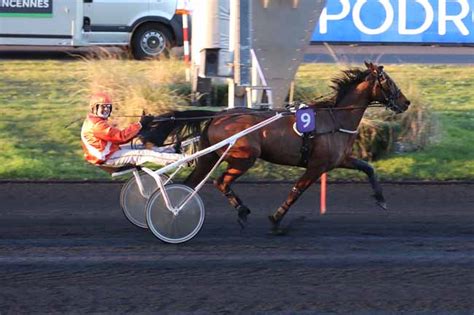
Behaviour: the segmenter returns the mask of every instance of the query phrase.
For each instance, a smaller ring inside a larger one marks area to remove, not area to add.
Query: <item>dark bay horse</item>
[[[250,211],[231,188],[232,183],[254,165],[255,161],[259,158],[276,164],[305,167],[306,171],[297,181],[285,200],[273,215],[269,216],[274,231],[280,231],[279,225],[286,213],[304,191],[324,173],[336,168],[343,168],[359,170],[367,174],[373,190],[375,199],[379,205],[385,208],[385,199],[372,167],[366,162],[352,156],[352,147],[357,135],[357,129],[366,109],[373,103],[380,103],[396,113],[401,113],[408,109],[410,102],[384,70],[382,66],[378,66],[372,63],[366,63],[367,70],[355,69],[343,71],[342,76],[333,80],[334,95],[327,99],[309,105],[316,113],[317,129],[312,136],[306,161],[302,165],[301,152],[303,140],[293,129],[296,115],[289,115],[239,139],[230,150],[224,160],[228,163],[227,170],[213,183],[228,199],[232,206],[237,209],[240,222],[244,223]],[[216,113],[205,126],[201,133],[200,149],[206,148],[275,114],[275,111],[256,111],[248,109],[233,109]],[[186,180],[186,184],[193,187],[205,177],[226,148],[204,156],[198,159],[196,167]],[[197,124],[196,121],[183,124]]]

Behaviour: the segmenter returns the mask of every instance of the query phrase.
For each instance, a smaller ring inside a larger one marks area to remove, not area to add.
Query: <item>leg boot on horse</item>
[[[214,181],[214,185],[218,190],[222,192],[229,202],[237,211],[238,218],[237,221],[241,229],[245,228],[247,221],[247,217],[251,212],[249,208],[243,204],[241,200],[230,187],[230,184],[238,177],[242,174],[235,169],[229,168],[216,180]]]

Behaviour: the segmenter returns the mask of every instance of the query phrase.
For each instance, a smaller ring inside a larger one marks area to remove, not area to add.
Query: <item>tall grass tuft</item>
[[[359,128],[359,134],[353,149],[357,156],[367,160],[377,160],[392,152],[398,153],[407,152],[411,152],[424,149],[432,140],[437,128],[436,118],[427,104],[423,103],[419,97],[410,92],[412,103],[409,108],[405,113],[397,115],[387,110],[383,110],[369,111],[363,119]]]
[[[138,119],[142,112],[157,115],[172,110],[182,110],[189,104],[189,98],[181,94],[183,85],[190,85],[185,80],[185,69],[182,61],[173,58],[167,59],[142,61],[131,61],[121,54],[113,54],[106,51],[84,58],[87,72],[82,83],[84,94],[92,94],[98,91],[106,91],[111,95],[114,101],[113,115],[117,118],[119,123],[127,123]]]
[[[437,137],[440,133],[440,128],[438,119],[428,104],[423,102],[418,93],[412,92],[412,99],[413,103],[404,115],[400,116],[399,123],[401,128],[397,143],[398,145],[397,152],[406,152],[420,150],[424,149],[431,143],[438,141]]]

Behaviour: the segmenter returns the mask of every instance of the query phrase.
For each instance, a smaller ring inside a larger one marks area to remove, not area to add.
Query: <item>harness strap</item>
[[[293,126],[293,130],[298,136],[302,137],[303,135],[303,133],[299,132],[296,126],[296,123],[294,123]]]
[[[313,143],[312,138],[313,140],[314,136],[312,133],[303,133],[302,140],[302,145],[300,151],[301,156],[300,157],[299,166],[306,167],[307,167],[309,159],[311,155],[313,148]]]
[[[358,130],[349,130],[341,128],[339,128],[338,131],[344,133],[353,134],[357,134],[358,132]]]
[[[331,130],[322,132],[316,132],[314,131],[310,133],[310,138],[314,138],[316,136],[328,134],[333,134],[337,132],[339,132],[353,135],[358,133],[358,130],[350,130],[342,128],[336,128]],[[305,133],[298,132],[294,124],[293,128],[294,132],[299,136],[304,138]]]

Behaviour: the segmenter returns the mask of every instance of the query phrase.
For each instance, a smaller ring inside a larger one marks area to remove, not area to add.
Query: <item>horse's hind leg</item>
[[[358,170],[364,172],[367,176],[374,192],[373,196],[376,200],[377,205],[378,205],[385,210],[387,210],[387,205],[384,197],[382,188],[378,180],[373,167],[368,163],[362,160],[358,159],[354,157],[348,157],[343,161],[339,167],[343,168],[350,169]]]
[[[271,221],[272,225],[272,232],[276,234],[284,234],[284,230],[280,229],[279,226],[283,218],[288,211],[290,207],[294,204],[307,188],[312,184],[321,176],[322,172],[322,168],[308,168],[306,171],[299,179],[291,190],[287,198],[274,214],[269,216],[269,220]]]
[[[224,194],[227,198],[230,204],[237,210],[238,214],[238,222],[243,229],[247,220],[247,216],[251,212],[249,208],[245,206],[241,200],[230,187],[233,182],[247,171],[254,164],[256,159],[229,159],[228,162],[228,167],[224,173],[216,180],[214,182],[215,187]]]
[[[193,188],[195,187],[206,177],[217,162],[220,157],[215,153],[210,153],[199,158],[198,158],[196,166],[189,176],[187,178],[184,183],[184,184]]]

